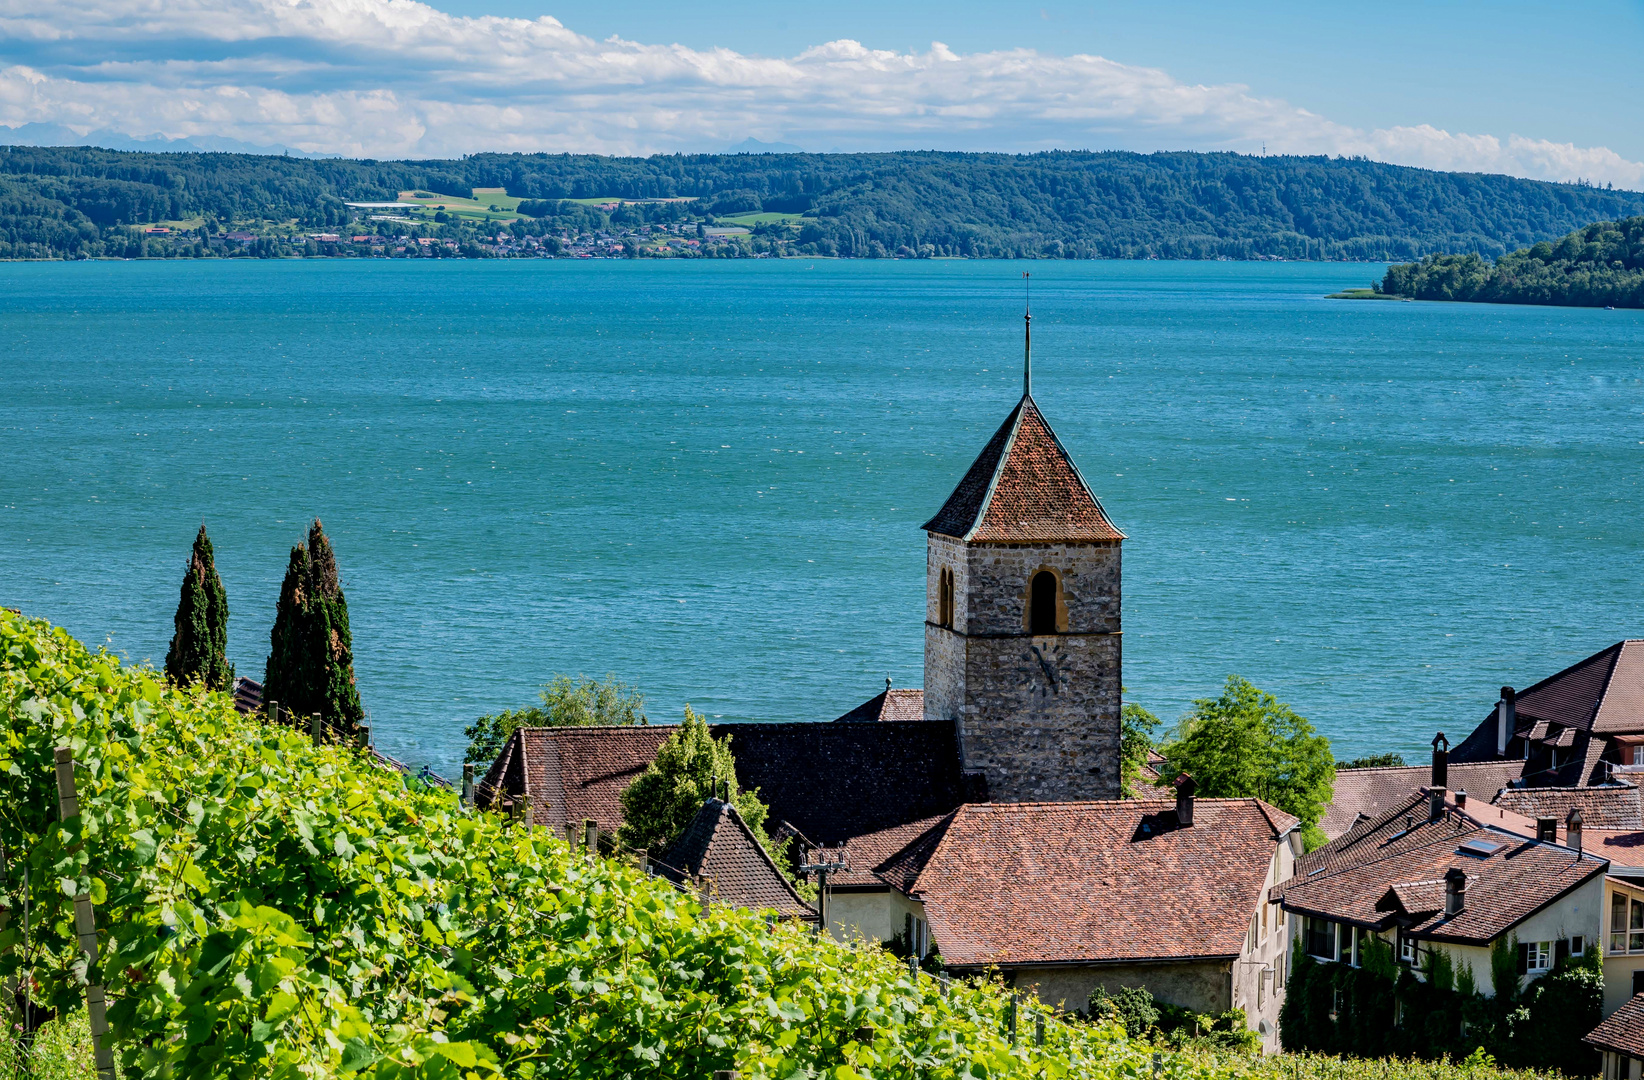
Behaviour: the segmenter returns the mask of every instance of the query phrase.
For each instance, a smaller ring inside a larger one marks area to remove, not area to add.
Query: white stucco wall
[[[885,941],[905,931],[907,914],[924,919],[923,905],[892,889],[885,888],[874,891],[854,892],[834,892],[830,898],[828,931],[837,941],[859,940]]]

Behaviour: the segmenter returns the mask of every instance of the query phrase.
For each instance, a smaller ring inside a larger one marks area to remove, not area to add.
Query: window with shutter
[[[1517,974],[1522,975],[1528,973],[1530,945],[1522,943],[1517,946]]]

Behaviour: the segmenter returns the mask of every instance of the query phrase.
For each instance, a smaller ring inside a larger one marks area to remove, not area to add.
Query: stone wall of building
[[[1067,1011],[1086,1011],[1091,994],[1100,986],[1112,994],[1125,987],[1144,987],[1155,999],[1199,1012],[1216,1014],[1231,1008],[1232,988],[1232,963],[1224,961],[1138,963],[1017,969],[1012,975],[1013,986],[1034,992],[1042,1003]]]
[[[971,545],[933,533],[928,542],[925,718],[956,722],[966,769],[985,772],[993,801],[1058,801],[1118,797],[1121,696],[1120,551],[1118,543]],[[1031,580],[1043,569],[1056,574],[1059,583],[1055,634],[1028,634]],[[953,627],[938,626],[941,570],[950,569],[956,578]]]

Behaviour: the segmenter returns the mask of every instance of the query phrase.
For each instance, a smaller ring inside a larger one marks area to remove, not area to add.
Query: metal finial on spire
[[[1025,294],[1024,329],[1024,397],[1031,397],[1031,316],[1030,293],[1030,273],[1023,272]]]

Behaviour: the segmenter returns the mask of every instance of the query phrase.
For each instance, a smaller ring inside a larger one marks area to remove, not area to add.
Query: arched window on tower
[[[1055,574],[1047,570],[1042,570],[1035,575],[1031,584],[1029,611],[1029,630],[1032,635],[1045,635],[1057,633],[1056,615],[1058,583]]]
[[[938,625],[948,628],[953,626],[955,615],[955,586],[953,570],[943,567],[939,572]]]

